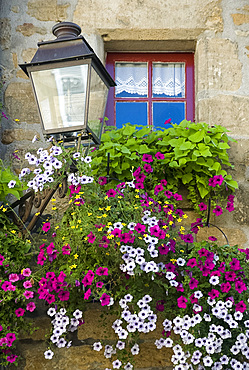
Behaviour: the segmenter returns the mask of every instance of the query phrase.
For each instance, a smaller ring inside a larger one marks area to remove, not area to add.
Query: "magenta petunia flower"
[[[110,302],[110,296],[105,293],[104,292],[100,298],[101,304],[103,306],[104,306],[109,304]]]
[[[234,195],[229,195],[227,198],[227,199],[229,202],[233,202],[235,197]]]
[[[189,234],[185,234],[187,235],[183,235],[183,238],[184,242],[189,243],[193,243],[194,240],[193,235]]]
[[[223,176],[221,175],[216,175],[213,177],[216,182],[217,185],[222,185],[222,184],[224,180]]]
[[[5,260],[4,256],[0,254],[0,264],[2,267],[3,264],[4,259]]]
[[[22,272],[22,275],[26,277],[29,277],[30,276],[32,272],[29,268],[25,268]]]
[[[35,310],[36,306],[34,302],[29,302],[26,307],[27,311],[33,312]]]
[[[236,275],[237,274],[233,271],[229,271],[225,272],[225,279],[228,281],[235,281]]]
[[[214,212],[216,216],[218,216],[222,214],[223,212],[222,208],[221,207],[217,205],[213,210],[213,214]]]
[[[178,305],[179,308],[183,308],[185,309],[187,307],[186,303],[188,302],[188,299],[183,296],[181,296],[177,299]]]
[[[208,291],[208,295],[209,295],[211,299],[214,299],[220,296],[218,295],[220,294],[218,290],[214,289],[212,289],[209,293]]]
[[[241,294],[242,292],[247,290],[247,288],[244,282],[239,280],[235,282],[235,289]]]
[[[17,355],[12,354],[9,356],[7,356],[7,361],[11,363],[14,363],[15,361],[18,357]]]
[[[105,185],[107,182],[107,178],[103,176],[101,176],[100,178],[99,176],[98,182],[101,186]]]
[[[207,257],[209,251],[207,249],[203,248],[201,248],[198,252],[199,256],[202,257]]]
[[[17,317],[23,316],[25,312],[25,310],[21,308],[19,308],[15,310],[15,313]]]
[[[88,236],[88,241],[89,243],[93,243],[95,241],[96,237],[91,231],[87,236]]]
[[[145,233],[146,229],[146,226],[139,223],[138,222],[134,228],[134,230],[135,230],[139,233]]]
[[[154,172],[153,171],[153,169],[149,164],[145,163],[143,168],[145,172],[150,173]]]
[[[153,162],[153,157],[151,155],[147,154],[143,154],[142,161],[149,163]]]
[[[227,202],[226,209],[230,212],[234,211],[234,207],[233,203],[229,202]]]
[[[163,160],[165,157],[163,153],[159,152],[158,151],[155,155],[155,159],[156,158],[159,160]]]
[[[199,281],[197,279],[193,278],[191,278],[189,282],[189,286],[191,290],[192,290],[198,287],[198,285]]]
[[[97,282],[96,285],[97,288],[102,288],[104,284],[102,283],[104,282]]]
[[[42,231],[47,232],[50,230],[51,226],[50,222],[47,222],[43,224]]]
[[[217,238],[215,236],[211,236],[207,238],[209,239],[207,240],[213,241],[217,241]]]
[[[85,292],[84,296],[84,300],[90,299],[89,298],[91,294],[91,289],[90,288]]]
[[[201,202],[198,206],[199,206],[200,211],[205,211],[207,209],[207,205],[205,203]]]
[[[235,258],[233,258],[231,262],[229,264],[231,269],[235,271],[238,270],[242,269],[241,268],[239,260]]]
[[[178,201],[181,201],[183,199],[182,196],[176,193],[173,195],[173,198]]]
[[[158,249],[160,254],[164,255],[168,254],[169,250],[170,252],[170,247],[165,244],[163,244],[159,246]]]
[[[29,299],[34,297],[34,292],[30,291],[26,291],[22,294],[24,295],[26,299]]]
[[[246,309],[247,307],[243,300],[240,301],[240,302],[236,304],[235,309],[236,311],[240,311],[242,314]]]
[[[108,276],[108,268],[104,267],[99,267],[98,269],[97,267],[96,274],[96,275],[101,276]]]
[[[158,193],[159,192],[164,190],[163,185],[161,184],[157,185],[156,185],[154,189],[154,194],[157,195]]]
[[[189,267],[193,268],[193,267],[197,266],[197,263],[196,258],[193,258],[189,259],[189,260],[186,265]]]
[[[71,251],[71,248],[69,244],[65,244],[67,245],[62,246],[62,254],[65,255],[70,255]]]
[[[209,180],[209,184],[208,185],[212,187],[215,187],[217,184],[217,182],[215,178],[210,178]]]
[[[58,298],[62,301],[66,301],[68,300],[70,295],[69,291],[65,291],[63,290],[58,293]]]
[[[121,235],[121,230],[119,228],[115,228],[115,229],[111,231],[111,235],[114,235],[114,237],[120,237]]]
[[[142,182],[139,182],[135,183],[135,189],[144,189],[144,184]]]
[[[111,197],[115,198],[115,197],[117,193],[114,189],[109,189],[106,193],[106,195],[109,197],[107,198]]]
[[[226,283],[222,283],[220,287],[221,291],[224,293],[230,292],[229,291],[231,288],[231,284],[228,282],[224,282]]]
[[[19,276],[15,273],[13,273],[9,275],[9,281],[11,282],[15,282],[19,280]]]

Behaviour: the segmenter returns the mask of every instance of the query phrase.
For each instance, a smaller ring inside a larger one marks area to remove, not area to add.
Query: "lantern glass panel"
[[[81,65],[77,65],[36,71],[31,71],[31,77],[33,81],[35,91],[45,131],[49,130],[51,133],[52,130],[59,131],[60,129],[78,126],[83,126],[85,121],[86,99],[87,90],[88,72],[89,64],[85,64]]]
[[[107,87],[93,67],[91,67],[90,95],[89,103],[88,122],[88,126],[99,139],[101,135],[102,125],[104,117],[105,110],[108,91],[108,87]]]

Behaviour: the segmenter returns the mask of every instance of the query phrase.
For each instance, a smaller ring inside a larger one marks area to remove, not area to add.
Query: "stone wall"
[[[29,62],[36,51],[36,42],[51,39],[51,27],[59,21],[71,21],[80,25],[84,36],[104,63],[106,51],[195,51],[195,111],[196,121],[204,121],[210,124],[220,124],[228,128],[231,136],[237,140],[229,151],[233,165],[232,174],[239,183],[236,208],[234,214],[219,220],[217,225],[223,228],[232,244],[249,247],[249,205],[248,201],[249,181],[249,37],[249,9],[248,0],[152,0],[2,0],[0,15],[1,70],[2,72],[4,111],[8,118],[2,118],[1,125],[0,149],[2,158],[10,159],[14,150],[18,149],[20,154],[35,147],[31,140],[35,134],[42,136],[39,119],[32,92],[30,82],[18,66],[19,63]],[[75,370],[102,369],[102,364],[97,355],[93,357],[89,342],[84,342],[87,337],[81,329],[78,336],[84,343],[58,355],[52,365],[43,359],[44,343],[40,342],[41,336],[30,342],[22,342],[22,349],[27,359],[22,369],[70,369],[72,358]],[[145,344],[139,369],[167,369],[169,364],[166,356],[157,355],[147,350]],[[94,315],[99,314],[95,309],[89,312],[89,319],[94,327]],[[101,338],[101,332],[96,332],[96,339]]]

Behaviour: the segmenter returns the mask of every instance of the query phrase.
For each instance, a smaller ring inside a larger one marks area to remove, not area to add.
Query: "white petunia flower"
[[[45,359],[52,359],[54,354],[51,350],[48,350],[44,352]]]

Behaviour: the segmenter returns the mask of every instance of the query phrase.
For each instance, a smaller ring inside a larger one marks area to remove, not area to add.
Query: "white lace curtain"
[[[179,96],[184,97],[185,95],[185,67],[184,63],[153,63],[152,91],[154,98],[158,95],[163,95],[173,97]],[[116,78],[115,80],[117,84],[116,89],[116,96],[122,93],[131,94],[137,94],[144,97],[148,96],[148,78],[147,63],[116,63]]]

